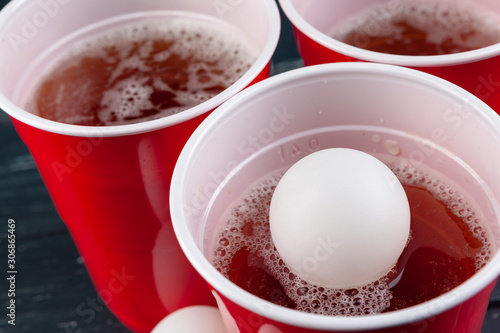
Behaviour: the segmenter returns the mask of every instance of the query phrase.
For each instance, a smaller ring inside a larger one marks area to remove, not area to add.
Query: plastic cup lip
[[[333,63],[306,67],[279,74],[255,85],[238,94],[219,107],[202,122],[188,141],[180,155],[173,174],[170,193],[170,209],[174,231],[183,251],[191,263],[207,282],[218,292],[240,306],[270,319],[290,325],[309,329],[354,331],[386,328],[406,324],[435,316],[460,304],[477,294],[500,275],[500,251],[496,253],[489,263],[466,282],[447,293],[425,303],[401,310],[371,316],[357,317],[338,317],[324,316],[305,313],[275,305],[241,289],[221,275],[207,260],[193,239],[187,225],[182,199],[185,192],[185,180],[191,170],[189,166],[197,152],[201,149],[211,133],[215,133],[217,124],[224,121],[230,114],[234,115],[239,106],[251,101],[262,92],[269,92],[283,84],[320,77],[323,81],[326,76],[345,73],[354,74],[380,74],[417,81],[430,86],[434,89],[463,99],[465,104],[481,108],[480,115],[492,126],[497,127],[500,136],[500,117],[488,106],[461,88],[440,78],[408,68],[384,64],[366,63]]]
[[[469,51],[452,54],[443,55],[421,56],[417,56],[397,55],[371,51],[349,45],[333,38],[318,30],[302,17],[290,0],[278,0],[283,10],[287,17],[296,28],[308,37],[319,44],[324,46],[331,50],[359,60],[411,67],[441,67],[457,65],[480,61],[500,55],[500,43]]]
[[[269,17],[269,32],[263,48],[252,65],[243,76],[219,94],[204,102],[179,113],[154,120],[124,125],[100,126],[87,126],[66,124],[46,119],[26,111],[14,103],[0,91],[0,107],[10,116],[23,123],[39,129],[58,134],[79,137],[116,137],[146,133],[179,124],[197,117],[216,108],[235,94],[249,86],[270,62],[278,43],[281,27],[281,21],[278,7],[275,1],[261,0]],[[18,7],[30,0],[20,1],[9,2],[0,12],[0,31],[4,31],[9,21],[14,15]]]

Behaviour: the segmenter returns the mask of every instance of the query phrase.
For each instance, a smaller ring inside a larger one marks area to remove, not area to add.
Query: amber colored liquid
[[[409,200],[411,211],[411,240],[400,257],[395,271],[390,276],[389,291],[392,296],[390,303],[381,313],[401,309],[427,301],[448,292],[468,279],[485,264],[480,260],[488,259],[488,248],[482,239],[485,234],[479,225],[472,225],[466,221],[474,219],[470,216],[465,220],[452,211],[424,187],[404,185]],[[258,248],[250,249],[250,246],[242,246],[232,255],[221,256],[231,249],[219,245],[227,245],[227,232],[222,237],[216,252],[228,265],[228,269],[220,269],[221,264],[215,266],[230,280],[245,290],[263,299],[288,308],[297,309],[302,306],[289,297],[290,291],[275,276],[274,271],[265,260],[263,252]],[[305,306],[314,309],[321,306],[321,298],[332,297],[322,293],[326,289],[319,286],[303,287],[291,292],[304,294],[305,299],[299,302],[311,302]],[[236,213],[236,217],[244,222],[239,231],[240,238],[254,237],[258,228],[267,227],[262,221]],[[353,299],[350,304],[360,305],[362,310],[345,309],[335,313],[350,315],[371,314],[369,307],[363,308],[361,298],[357,299],[358,290],[354,289],[337,291],[337,296],[348,296]],[[255,206],[261,205],[263,211],[267,211],[270,197],[260,196],[261,203]],[[307,301],[308,294],[313,298],[318,297],[319,301]],[[235,242],[243,242],[235,237]],[[291,280],[297,278],[291,274]]]
[[[415,55],[419,56],[451,54],[473,50],[500,42],[500,32],[498,28],[500,21],[498,17],[492,19],[492,15],[485,16],[484,12],[477,11],[475,7],[463,5],[459,2],[433,1],[428,0],[420,3],[413,1],[403,1],[399,9],[380,7],[351,24],[350,27],[344,27],[345,31],[338,35],[334,32],[334,37],[350,45],[376,52],[400,55]],[[495,25],[490,26],[492,22],[496,22]]]
[[[67,56],[49,72],[38,86],[26,109],[31,112],[48,119],[60,122],[81,125],[95,126],[127,124],[154,119],[174,114],[199,104],[220,93],[242,76],[251,65],[254,56],[243,42],[236,42],[231,34],[227,35],[220,34],[222,29],[207,29],[198,22],[192,21],[193,29],[189,30],[190,22],[185,23],[182,27],[166,28],[164,34],[157,25],[167,25],[162,21],[153,21],[146,24],[124,27],[122,32],[111,31],[117,36],[99,36],[89,43],[90,47],[77,46],[82,50],[73,50],[74,55]],[[138,35],[137,29],[145,32]]]
[[[448,210],[446,206],[436,200],[432,194],[425,190],[417,187],[406,186],[405,188],[410,204],[412,220],[411,221],[412,239],[402,254],[399,259],[398,271],[404,270],[400,281],[391,289],[393,296],[389,310],[395,310],[418,304],[439,296],[459,285],[469,278],[477,271],[476,256],[483,248],[483,244],[474,235],[467,224],[460,218]]]

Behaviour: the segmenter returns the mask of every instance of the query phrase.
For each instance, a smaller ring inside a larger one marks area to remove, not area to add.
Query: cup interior
[[[170,200],[172,219],[179,242],[190,261],[206,280],[218,291],[237,304],[274,320],[302,327],[327,330],[383,328],[429,317],[447,310],[473,296],[500,274],[500,256],[497,252],[500,245],[500,184],[496,170],[500,167],[500,125],[498,117],[488,106],[457,86],[427,74],[396,66],[362,63],[343,63],[307,67],[279,75],[253,86],[226,102],[207,118],[195,132],[183,150],[173,175]],[[458,185],[470,198],[487,223],[495,255],[487,265],[469,280],[450,292],[428,302],[404,310],[367,317],[349,318],[330,317],[301,313],[270,304],[251,295],[226,280],[209,262],[213,242],[222,219],[229,206],[236,201],[252,183],[274,170],[288,167],[304,156],[319,149],[342,147],[358,149],[384,159],[402,159],[417,168],[424,165],[433,170],[437,176]]]
[[[90,0],[85,2],[56,0],[45,2],[19,0],[8,4],[0,14],[0,46],[2,50],[0,54],[0,106],[10,115],[22,121],[54,132],[77,135],[82,134],[89,136],[95,129],[53,123],[32,115],[22,109],[29,89],[40,76],[53,56],[63,51],[68,40],[77,40],[120,24],[156,15],[177,15],[185,11],[201,19],[221,21],[246,39],[255,50],[258,56],[253,65],[237,82],[215,97],[184,112],[156,121],[152,121],[137,125],[110,126],[99,130],[99,136],[110,136],[126,133],[143,132],[181,122],[195,117],[213,109],[227,99],[250,84],[267,67],[279,39],[280,21],[278,9],[274,2],[262,0],[247,2],[235,2],[226,6],[218,6],[211,1],[180,0],[168,1],[151,0],[138,2],[131,0],[119,1],[115,0],[105,1]]]
[[[417,56],[395,55],[369,51],[346,44],[331,37],[332,29],[349,19],[376,6],[384,3],[388,4],[384,15],[390,15],[387,12],[401,5],[401,1],[375,0],[364,0],[347,2],[340,0],[279,0],[281,7],[294,26],[297,29],[316,42],[334,51],[360,60],[383,63],[413,67],[424,67],[447,66],[485,59],[500,54],[500,43],[479,49],[455,54],[428,56]],[[500,3],[490,0],[475,0],[471,2],[479,5],[494,14],[500,15]]]

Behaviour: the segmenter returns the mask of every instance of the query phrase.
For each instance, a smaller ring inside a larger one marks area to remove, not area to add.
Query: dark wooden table
[[[92,332],[123,333],[130,333],[105,307],[97,307],[93,317],[83,316],[77,311],[90,300],[98,298],[81,259],[65,226],[56,212],[29,152],[18,136],[5,113],[0,112],[0,309],[0,333],[15,332],[68,333],[88,333]],[[8,292],[7,275],[7,241],[9,219],[16,220],[16,269],[16,326],[7,323]],[[301,66],[300,58],[296,50],[289,22],[283,17],[283,32],[278,49],[273,59],[273,74]],[[500,333],[500,283],[492,294],[482,333]],[[0,8],[9,1],[0,0]]]

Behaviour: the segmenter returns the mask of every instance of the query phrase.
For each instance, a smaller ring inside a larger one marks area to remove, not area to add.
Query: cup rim
[[[298,327],[320,330],[335,330],[354,331],[386,328],[406,324],[428,318],[455,307],[480,292],[500,275],[500,251],[478,272],[465,282],[449,292],[427,302],[401,310],[371,316],[351,317],[339,317],[315,315],[285,308],[261,299],[242,289],[225,278],[211,265],[195,242],[186,223],[185,212],[183,208],[183,199],[186,174],[190,172],[189,166],[197,151],[202,150],[205,136],[214,131],[217,124],[227,118],[228,114],[263,91],[270,91],[275,87],[290,81],[307,80],[315,76],[340,73],[360,73],[389,74],[405,80],[417,80],[445,93],[464,98],[464,103],[474,106],[480,106],[482,111],[481,115],[500,130],[500,118],[489,106],[461,88],[440,78],[408,68],[384,64],[366,63],[332,63],[320,65],[310,66],[282,73],[258,83],[238,94],[217,108],[194,132],[181,153],[173,173],[170,192],[170,206],[173,228],[181,247],[187,258],[208,284],[231,301],[243,307],[275,321]]]
[[[16,105],[0,91],[0,108],[11,117],[23,123],[39,129],[58,134],[80,137],[113,137],[140,134],[172,126],[192,119],[211,111],[237,93],[247,87],[263,72],[270,62],[278,43],[281,29],[281,20],[278,7],[275,1],[267,0],[260,0],[269,17],[269,32],[263,48],[252,65],[243,76],[219,94],[200,104],[179,113],[153,120],[131,124],[104,126],[87,126],[62,123],[46,119],[33,114]],[[17,11],[18,7],[31,2],[28,0],[10,1],[0,12],[0,31],[5,30],[7,24]]]
[[[341,54],[357,59],[365,61],[412,67],[427,67],[450,66],[474,62],[494,57],[500,55],[500,43],[469,51],[452,54],[424,56],[414,56],[389,54],[367,50],[350,45],[337,40],[327,35],[314,27],[306,20],[300,14],[293,4],[291,0],[278,0],[283,11],[294,27],[311,39],[321,45]]]

